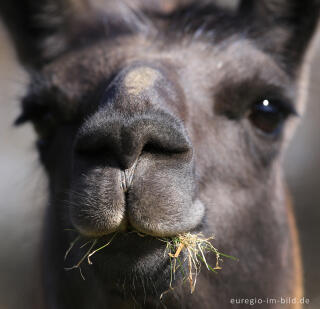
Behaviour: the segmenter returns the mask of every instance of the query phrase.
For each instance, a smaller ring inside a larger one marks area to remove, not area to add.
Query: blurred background
[[[42,215],[45,202],[46,181],[42,171],[39,167],[36,153],[33,148],[34,135],[30,126],[26,125],[15,129],[12,124],[19,111],[18,101],[24,93],[27,82],[27,75],[19,65],[12,46],[4,27],[0,22],[0,238],[0,309],[12,309],[29,308],[28,304],[33,297],[36,287],[33,282],[39,267],[36,255],[40,240]],[[320,255],[320,126],[320,51],[320,30],[315,40],[315,53],[309,63],[312,67],[309,84],[303,84],[304,89],[308,94],[308,106],[299,128],[287,151],[285,163],[285,169],[288,182],[294,198],[297,221],[300,235],[304,267],[305,292],[304,296],[310,298],[311,302],[308,309],[320,309],[320,269],[319,265]]]

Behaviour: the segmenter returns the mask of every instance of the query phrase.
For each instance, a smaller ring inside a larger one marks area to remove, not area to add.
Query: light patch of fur
[[[152,69],[148,67],[143,67],[135,69],[127,74],[124,80],[125,87],[127,88],[128,93],[134,95],[138,95],[143,91],[151,87],[159,77],[159,73],[153,69]]]

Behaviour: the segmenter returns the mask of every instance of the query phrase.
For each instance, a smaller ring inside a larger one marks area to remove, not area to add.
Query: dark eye
[[[16,119],[15,124],[19,125],[29,121],[33,124],[34,128],[37,133],[38,137],[36,144],[38,150],[43,151],[47,149],[57,126],[57,115],[54,109],[48,104],[44,104],[36,100],[25,98],[22,103],[22,114]]]
[[[249,116],[249,118],[252,124],[261,131],[266,134],[271,135],[275,135],[281,132],[282,127],[286,118],[287,118],[289,114],[294,113],[293,108],[288,106],[288,104],[281,101],[265,99],[257,101],[252,107]]]

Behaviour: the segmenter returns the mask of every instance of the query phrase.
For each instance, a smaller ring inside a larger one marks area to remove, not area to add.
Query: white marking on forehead
[[[149,67],[140,67],[131,71],[125,76],[124,83],[125,87],[126,87],[129,94],[138,95],[144,90],[150,88],[155,82],[158,78],[160,74],[155,70]]]

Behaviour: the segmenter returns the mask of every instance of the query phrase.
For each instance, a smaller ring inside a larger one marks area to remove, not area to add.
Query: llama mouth
[[[121,170],[116,167],[100,168],[94,168],[86,173],[82,174],[73,181],[68,200],[70,204],[70,220],[72,225],[83,235],[90,237],[98,237],[117,232],[129,232],[133,230],[155,237],[170,237],[187,232],[196,228],[202,222],[205,212],[205,206],[196,196],[196,186],[193,176],[193,172],[188,165],[181,173],[179,173],[176,166],[181,161],[179,155],[170,158],[170,162],[164,165],[162,160],[167,160],[166,156],[155,160],[153,154],[142,153],[129,169]],[[181,174],[186,173],[184,178]]]
[[[131,283],[125,290],[126,282],[134,282],[138,278],[142,283],[151,278],[155,281],[156,290],[164,292],[168,290],[180,285],[188,279],[190,284],[190,289],[191,293],[194,291],[198,274],[200,269],[200,261],[204,263],[207,268],[214,272],[218,269],[222,269],[219,265],[219,257],[221,253],[210,244],[212,237],[204,238],[202,234],[190,233],[178,236],[174,239],[157,238],[132,230],[124,233],[115,233],[112,235],[101,237],[101,241],[104,245],[97,243],[98,249],[93,248],[87,259],[91,269],[87,269],[87,264],[83,268],[90,273],[106,284],[106,287],[120,287],[117,292],[123,292],[132,288]],[[213,268],[207,264],[206,259],[203,254],[210,252],[216,254],[216,266]],[[201,253],[203,258],[197,258]],[[145,292],[142,285],[142,289],[136,289]],[[177,239],[181,240],[177,245]],[[196,241],[194,245],[192,241]],[[80,273],[82,274],[80,266]]]
[[[66,270],[79,269],[82,275],[81,269],[89,273],[93,269],[98,277],[117,278],[118,276],[137,272],[143,272],[147,267],[149,272],[160,267],[167,267],[169,262],[169,256],[165,254],[166,248],[165,243],[155,237],[148,235],[142,234],[133,230],[129,230],[126,232],[118,232],[101,237],[97,239],[86,239],[79,236],[72,242],[65,255],[66,264],[73,263],[73,266],[65,268]],[[105,269],[108,269],[108,273],[105,275]]]
[[[76,258],[84,263],[76,265],[66,270],[79,268],[81,276],[90,274],[105,284],[106,288],[116,288],[119,293],[132,289],[131,281],[136,285],[132,293],[145,293],[143,285],[145,281],[152,280],[155,290],[149,291],[150,295],[160,291],[157,297],[161,297],[162,293],[182,284],[187,279],[186,274],[192,274],[192,270],[195,270],[194,274],[196,279],[198,273],[200,260],[210,269],[204,257],[191,265],[190,262],[195,258],[190,256],[190,250],[198,249],[203,243],[207,244],[212,237],[206,239],[200,231],[204,228],[201,224],[191,232],[168,238],[164,237],[163,238],[145,234],[135,230],[130,224],[126,227],[126,231],[120,231],[100,237],[99,239],[91,239],[92,247],[80,258],[80,251],[76,250]],[[189,279],[191,294],[195,288],[196,280],[194,282],[191,275]],[[215,253],[218,261],[220,253],[212,246],[212,252]],[[197,240],[197,243],[191,248],[189,244],[191,239]],[[134,283],[138,278],[143,284],[139,288],[139,282]],[[206,252],[205,247],[198,252]],[[221,269],[217,265],[215,269]],[[181,241],[177,244],[177,240]],[[198,254],[194,252],[194,256]]]
[[[136,294],[143,291],[143,287],[139,286],[139,281],[152,280],[158,291],[162,292],[168,289],[170,282],[170,259],[166,252],[166,248],[165,244],[154,237],[146,235],[142,236],[134,232],[127,232],[118,234],[107,249],[101,251],[92,258],[92,268],[94,276],[98,277],[107,287],[113,286],[120,292],[132,290],[133,284],[135,287],[133,293]],[[154,291],[148,291],[148,294],[154,294]],[[177,274],[177,281],[179,278],[179,274]]]
[[[168,260],[168,254],[166,254],[167,249],[166,245],[173,239],[179,237],[180,235],[170,237],[160,237],[147,234],[138,231],[128,223],[125,231],[119,231],[95,238],[89,238],[79,235],[71,242],[69,247],[65,254],[65,261],[70,253],[75,254],[71,259],[77,259],[80,261],[70,268],[80,268],[81,264],[93,264],[94,264],[97,259],[99,264],[105,264],[106,260],[113,259],[117,260],[121,264],[121,259],[125,265],[130,267],[138,261],[142,261],[144,256],[161,256],[163,260]],[[197,235],[201,231],[202,225],[199,225],[197,228],[192,230],[189,234]]]

